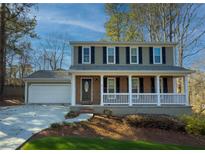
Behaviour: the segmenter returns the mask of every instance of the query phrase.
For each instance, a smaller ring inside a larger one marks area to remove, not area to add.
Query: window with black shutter
[[[166,48],[164,47],[162,47],[162,63],[165,64],[166,64]]]
[[[91,48],[91,64],[95,64],[95,47],[93,45]]]
[[[78,49],[78,64],[82,64],[82,46],[79,46]]]
[[[105,47],[103,47],[103,64],[107,64],[107,48]]]
[[[117,77],[116,80],[116,93],[120,93],[120,77]]]
[[[151,93],[155,93],[155,78],[153,77],[149,78],[151,79]]]
[[[139,78],[140,84],[140,93],[144,93],[144,79],[143,78]]]
[[[130,64],[130,47],[126,47],[126,64]]]
[[[116,47],[115,51],[116,49],[116,64],[119,64],[119,47]]]
[[[149,47],[149,56],[150,64],[153,64],[153,47]]]
[[[142,47],[139,47],[139,64],[140,64],[144,63],[142,61]]]
[[[103,87],[104,85],[103,89],[104,93],[107,93],[107,78],[105,76],[103,79]]]
[[[168,87],[167,78],[163,78],[163,91],[164,93],[168,93]]]

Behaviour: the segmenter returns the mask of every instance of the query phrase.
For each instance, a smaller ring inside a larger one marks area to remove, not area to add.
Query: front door
[[[90,79],[82,79],[82,84],[81,88],[82,96],[82,101],[91,102],[92,100],[92,94],[91,96],[92,88],[92,80]]]

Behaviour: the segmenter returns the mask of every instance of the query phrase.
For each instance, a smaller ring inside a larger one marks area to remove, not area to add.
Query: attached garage
[[[63,104],[70,103],[71,101],[71,93],[70,88],[71,88],[70,84],[56,84],[52,83],[54,84],[32,84],[29,86],[28,95],[28,102],[31,103],[55,103],[53,104],[59,103]]]
[[[70,104],[71,102],[71,78],[69,73],[65,71],[37,71],[32,74],[26,78],[25,79],[25,103],[32,104]]]

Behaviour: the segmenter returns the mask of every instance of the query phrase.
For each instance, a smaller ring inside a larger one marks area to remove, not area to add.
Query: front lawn
[[[87,138],[79,137],[42,137],[44,138],[40,138],[29,141],[20,149],[27,150],[189,150],[193,149],[194,150],[201,149],[205,149],[205,147],[203,148],[199,148],[188,146],[182,146],[170,144],[163,144],[151,142],[139,141],[132,141],[118,140],[103,138],[98,137],[96,138],[91,138],[85,137]]]

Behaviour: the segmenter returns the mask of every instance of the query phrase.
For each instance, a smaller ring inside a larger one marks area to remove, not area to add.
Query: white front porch
[[[126,105],[130,106],[137,105],[154,105],[158,106],[165,105],[184,105],[188,106],[189,105],[188,94],[188,79],[187,75],[183,76],[183,80],[184,84],[183,86],[184,88],[183,93],[177,93],[177,88],[176,79],[173,80],[173,93],[164,93],[160,92],[160,76],[155,76],[155,81],[156,85],[155,87],[156,93],[133,93],[132,90],[132,77],[130,74],[128,77],[128,89],[129,87],[128,93],[104,93],[103,86],[104,88],[103,81],[104,76],[102,74],[101,79],[101,106],[108,105]]]
[[[170,91],[163,92],[160,88],[160,78],[163,77],[167,77],[168,75],[166,74],[162,75],[150,74],[147,75],[137,74],[128,75],[124,74],[114,74],[110,73],[105,74],[99,73],[86,74],[82,74],[78,73],[80,74],[73,74],[72,77],[72,106],[76,106],[77,105],[76,101],[77,97],[76,95],[78,92],[76,94],[76,86],[77,82],[76,80],[76,76],[88,76],[86,77],[98,76],[98,78],[94,79],[97,81],[95,82],[100,84],[99,88],[101,89],[97,89],[92,85],[94,93],[92,95],[96,95],[95,91],[99,91],[99,99],[100,101],[99,106],[131,106],[129,107],[136,106],[142,106],[146,105],[157,106],[162,106],[166,105],[171,106],[169,105],[189,106],[188,93],[188,76],[187,74],[175,75],[169,75],[170,76],[168,77],[173,77],[173,81],[172,85],[173,89]],[[127,91],[124,92],[120,91],[108,92],[110,91],[104,91],[105,86],[103,81],[105,77],[117,77],[123,76],[127,78]],[[139,91],[134,93],[132,87],[132,78],[136,77],[136,76],[140,77],[149,76],[154,78],[154,92],[141,92]],[[180,93],[177,92],[177,89],[176,78],[181,77],[183,78],[183,91]],[[79,103],[78,103],[78,105],[84,105]],[[96,106],[98,104],[92,104]]]

